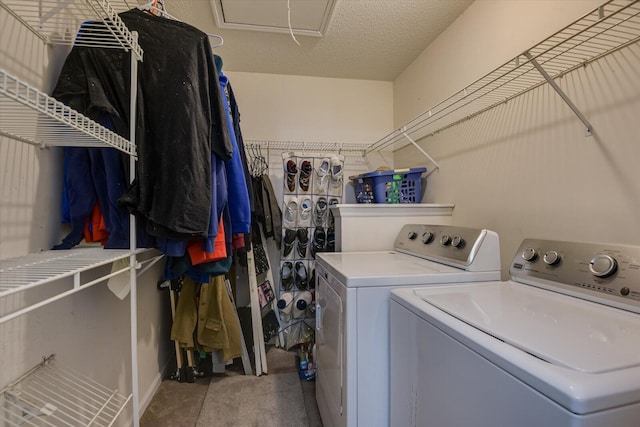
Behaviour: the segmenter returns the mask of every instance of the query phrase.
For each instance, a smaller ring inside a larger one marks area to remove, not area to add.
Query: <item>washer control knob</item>
[[[450,243],[451,245],[451,237],[447,235],[443,235],[440,240],[441,245],[444,246],[448,246]]]
[[[591,273],[597,277],[605,278],[611,275],[616,272],[618,265],[616,259],[608,255],[604,255],[600,254],[602,255],[597,255],[590,261],[589,265],[589,269]]]
[[[407,236],[409,240],[415,240],[417,237],[417,233],[414,231],[409,231]]]
[[[557,253],[559,252],[555,251],[551,250],[551,251],[546,252],[543,257],[543,260],[546,264],[551,265],[555,265],[559,263],[561,259],[561,256]]]
[[[463,247],[464,247],[465,242],[464,239],[458,236],[454,236],[452,240],[452,245],[457,248],[459,249]]]
[[[422,235],[422,240],[423,244],[428,244],[432,242],[434,238],[434,234],[433,233],[429,231],[425,231]]]
[[[528,247],[523,252],[521,256],[526,261],[533,261],[537,259],[538,255],[537,251],[534,248]]]

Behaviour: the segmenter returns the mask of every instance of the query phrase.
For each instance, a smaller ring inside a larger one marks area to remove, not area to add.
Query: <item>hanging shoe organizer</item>
[[[304,328],[304,319],[314,319],[314,309],[313,298],[315,286],[315,257],[318,252],[335,251],[335,222],[329,208],[342,202],[344,183],[344,156],[335,152],[310,153],[300,152],[283,152],[282,157],[284,172],[283,187],[282,230],[282,245],[280,267],[280,280],[278,306],[285,337],[285,348],[289,349],[313,338]]]

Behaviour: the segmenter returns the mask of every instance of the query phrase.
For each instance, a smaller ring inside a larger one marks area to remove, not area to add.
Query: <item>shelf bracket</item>
[[[553,79],[542,67],[531,54],[529,51],[525,51],[524,54],[531,63],[545,79],[571,109],[582,122],[586,126],[585,136],[591,136],[593,128],[591,124],[588,120],[564,92],[557,84]]]
[[[51,10],[45,13],[41,14],[40,19],[40,25],[41,25],[46,22],[51,18],[57,15],[60,11],[65,9],[71,2],[72,4],[72,0],[66,0],[62,1],[59,1],[57,6],[52,8]]]
[[[425,177],[426,178],[432,174],[434,172],[439,169],[439,166],[437,162],[424,150],[408,135],[404,127],[401,131],[402,135],[417,149],[434,164],[435,168],[433,168],[429,171],[427,173]]]
[[[147,260],[140,262],[138,262],[135,268],[139,270],[138,272],[137,270],[137,277],[141,276],[143,274],[151,268],[151,267],[164,258],[164,255],[159,255]],[[142,264],[148,264],[143,267],[142,268]]]
[[[37,141],[33,141],[27,138],[24,138],[18,135],[0,130],[0,136],[4,136],[15,140],[35,146],[41,148],[39,149],[44,149],[48,148],[46,144],[43,142]]]

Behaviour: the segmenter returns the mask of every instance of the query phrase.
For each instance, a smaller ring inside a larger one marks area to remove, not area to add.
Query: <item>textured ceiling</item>
[[[321,38],[295,35],[300,45],[295,43],[290,35],[262,32],[233,30],[217,28],[209,0],[164,0],[167,10],[172,15],[206,32],[218,34],[224,38],[224,45],[214,51],[223,58],[225,70],[234,71],[357,79],[392,81],[445,29],[471,4],[473,0],[338,0],[325,36]],[[295,22],[294,3],[314,0],[290,0],[292,13],[291,20]],[[282,14],[287,15],[287,0],[282,0]],[[245,4],[249,8],[254,0],[234,0]]]

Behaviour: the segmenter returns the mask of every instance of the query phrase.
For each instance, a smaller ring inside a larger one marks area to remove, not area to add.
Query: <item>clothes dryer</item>
[[[637,427],[640,423],[640,247],[617,245],[526,239],[519,248],[510,266],[511,281],[478,285],[471,283],[450,288],[444,286],[394,290],[391,299],[391,426],[458,427],[472,425],[478,427],[540,427]]]
[[[441,225],[410,224],[403,227],[396,238],[393,251],[346,252],[342,253],[321,253],[317,254],[316,317],[316,398],[324,426],[361,426],[372,427],[389,425],[389,298],[391,290],[401,287],[439,285],[452,286],[462,282],[493,281],[500,279],[499,240],[497,234],[489,230]]]

